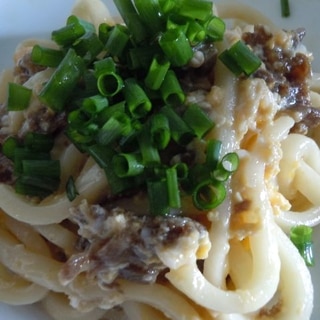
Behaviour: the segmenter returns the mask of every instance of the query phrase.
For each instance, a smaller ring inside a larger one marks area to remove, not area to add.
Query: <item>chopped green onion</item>
[[[51,160],[22,160],[22,170],[23,174],[33,176],[49,177],[54,178],[59,178],[60,176],[60,164],[59,160],[53,160],[49,159]]]
[[[77,54],[82,57],[85,62],[89,63],[93,61],[99,54],[103,49],[103,45],[98,36],[95,32],[88,32],[74,42],[73,47]]]
[[[141,20],[148,28],[149,33],[154,34],[156,34],[162,30],[163,30],[164,26],[164,20],[162,15],[160,14],[161,10],[158,0],[147,0],[149,1],[141,0],[134,0],[134,4]]]
[[[59,181],[55,179],[51,179],[35,177],[21,176],[16,180],[15,185],[15,189],[16,193],[23,195],[33,196],[43,198],[53,193],[57,189],[59,185]]]
[[[6,138],[2,145],[1,151],[6,157],[12,160],[14,159],[15,149],[20,145],[18,140],[16,137],[10,136],[7,138]]]
[[[158,215],[164,215],[168,214],[170,210],[168,193],[167,186],[167,182],[164,178],[160,180],[151,181],[147,181],[147,187],[150,211],[151,214]]]
[[[112,160],[116,153],[113,149],[108,147],[96,144],[88,147],[87,151],[94,159],[102,169],[104,169],[110,187],[113,194],[117,194],[124,191],[128,189],[134,185],[134,181],[129,178],[121,178],[117,176],[115,172],[113,167]]]
[[[185,94],[182,88],[181,87],[179,82],[174,71],[170,69],[166,74],[164,80],[161,85],[160,90],[162,98],[166,105],[173,106],[178,106],[182,104],[185,100]]]
[[[236,76],[240,75],[242,72],[248,76],[255,72],[261,65],[261,61],[250,49],[243,41],[240,40],[235,43],[228,49],[223,52],[219,57],[222,62],[233,72],[234,72]]]
[[[281,13],[282,17],[289,17],[290,15],[290,5],[289,0],[280,0],[281,6]]]
[[[25,146],[31,150],[38,152],[49,152],[52,148],[54,144],[54,139],[52,135],[47,134],[43,134],[35,132],[28,132],[25,137],[24,142]]]
[[[98,31],[98,35],[101,42],[105,44],[108,40],[110,31],[112,30],[114,26],[108,24],[108,23],[103,22],[99,24]]]
[[[16,192],[27,195],[40,196],[44,195],[48,195],[55,191],[56,191],[59,186],[60,182],[60,180],[55,178],[44,176],[24,175],[20,175],[22,176],[19,176],[16,182],[15,187]],[[33,193],[34,190],[38,190],[36,194]]]
[[[181,145],[185,145],[189,143],[194,137],[195,136],[193,131],[181,118],[172,108],[168,106],[163,106],[165,107],[162,107],[160,112],[167,117],[169,124],[172,139]]]
[[[166,74],[169,69],[170,65],[170,63],[166,58],[159,55],[156,55],[153,59],[149,68],[147,75],[145,79],[145,83],[147,87],[153,90],[158,90],[163,82]]]
[[[100,94],[106,97],[110,97],[114,96],[120,92],[123,89],[124,85],[123,79],[117,73],[113,72],[105,72],[98,77],[97,84]]]
[[[105,146],[110,144],[121,137],[121,135],[127,135],[131,130],[131,120],[125,113],[117,112],[111,116],[98,132],[96,137],[96,141],[100,144]]]
[[[195,20],[199,20],[203,21],[207,20],[212,13],[212,3],[211,1],[201,0],[181,0],[181,3],[177,12],[181,15]]]
[[[206,32],[204,27],[201,24],[194,20],[193,20],[189,22],[188,27],[186,34],[189,40],[192,45],[195,45],[199,43],[204,40],[206,36]]]
[[[151,110],[152,106],[151,102],[147,95],[143,89],[137,82],[134,78],[129,78],[125,80],[123,91],[128,108],[129,111],[133,118],[141,118],[147,115],[147,113]]]
[[[153,145],[151,136],[149,130],[149,126],[145,125],[138,136],[138,140],[140,151],[142,155],[142,159],[145,166],[157,165],[161,163],[161,161],[158,149]]]
[[[221,167],[226,171],[230,173],[232,173],[236,171],[239,165],[239,158],[238,154],[234,152],[230,152],[223,156],[223,157],[220,162]]]
[[[205,25],[206,35],[214,41],[221,41],[223,38],[225,31],[226,25],[225,27],[225,22],[220,18],[216,16],[211,16],[205,23]]]
[[[7,109],[10,111],[21,111],[26,109],[29,105],[31,98],[32,94],[32,90],[22,85],[15,83],[11,83],[11,81],[8,85],[8,90]]]
[[[86,113],[91,115],[95,115],[105,109],[109,104],[109,102],[107,98],[101,95],[94,95],[83,100],[81,109]]]
[[[190,61],[193,56],[193,51],[186,35],[181,31],[183,30],[176,28],[178,29],[170,29],[165,32],[160,36],[159,41],[160,46],[172,65],[176,67],[181,67],[185,65]]]
[[[96,78],[100,78],[98,77],[100,76],[107,73],[116,73],[116,65],[113,59],[114,58],[108,57],[107,58],[100,60],[94,62],[94,74]]]
[[[293,243],[297,248],[300,254],[304,260],[307,266],[314,266],[315,262],[314,263],[313,248],[313,243],[312,239],[313,229],[310,227],[303,225],[299,225],[291,228],[290,233],[290,238]]]
[[[114,0],[114,4],[115,4],[125,24],[130,31],[131,34],[133,38],[137,43],[140,43],[147,38],[147,30],[145,26],[141,20],[131,0]]]
[[[142,45],[137,47],[133,47],[129,49],[127,60],[128,68],[132,70],[136,70],[140,68],[143,69],[148,69],[155,55],[160,54],[161,54],[161,49],[156,45],[151,44],[153,45]]]
[[[68,17],[66,26],[63,27],[57,30],[54,30],[51,35],[52,40],[56,42],[58,44],[62,46],[69,46],[73,44],[77,39],[81,37],[87,32],[94,32],[95,30],[94,25],[73,15],[69,17]]]
[[[121,25],[117,24],[119,25],[115,25],[109,33],[109,36],[107,41],[105,47],[108,53],[109,54],[113,56],[120,57],[122,54],[128,43],[130,38],[129,35],[128,30],[125,26]]]
[[[129,177],[138,175],[142,173],[144,169],[144,164],[143,166],[141,154],[135,153],[129,153],[131,154],[125,153],[121,153],[115,155],[112,160],[113,167],[116,174],[121,178],[125,177]]]
[[[14,151],[14,171],[17,175],[18,174],[23,172],[23,166],[22,162],[25,160],[50,160],[50,154],[45,152],[36,152],[33,150],[28,149],[23,147],[16,147]]]
[[[58,66],[62,60],[64,56],[64,55],[63,51],[55,49],[49,48],[44,47],[39,45],[35,45],[32,50],[31,55],[31,60],[36,64],[48,67],[52,67],[54,68]]]
[[[66,193],[69,200],[71,202],[76,198],[79,193],[76,188],[75,183],[73,176],[70,176],[67,181],[66,186]]]
[[[166,170],[167,189],[168,195],[168,202],[170,207],[173,208],[180,208],[181,206],[181,202],[179,190],[178,178],[177,171],[175,167],[171,167]]]
[[[222,203],[225,198],[226,194],[226,190],[224,186],[221,182],[214,181],[210,180],[205,180],[198,184],[192,195],[194,206],[200,210],[209,210],[215,208]]]
[[[40,92],[39,97],[41,101],[55,111],[60,111],[64,108],[66,103],[70,97],[73,91],[84,72],[85,67],[82,59],[77,55],[73,49],[69,49],[66,55],[53,74],[46,84],[44,86]]]
[[[206,161],[206,165],[212,170],[213,170],[217,167],[220,156],[222,143],[220,140],[212,139],[211,139],[207,142]]]
[[[213,122],[205,112],[196,104],[192,104],[188,106],[182,117],[185,122],[191,127],[198,138],[202,138],[207,132],[213,128],[214,124]]]
[[[165,115],[158,113],[159,114],[154,114],[151,119],[150,130],[151,138],[153,145],[155,145],[158,149],[162,150],[166,148],[170,141],[171,136],[170,131],[169,123],[167,118]]]

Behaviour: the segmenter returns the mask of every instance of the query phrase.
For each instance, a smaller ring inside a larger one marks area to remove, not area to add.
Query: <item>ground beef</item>
[[[14,179],[13,170],[14,172],[13,162],[6,157],[2,154],[0,152],[0,183],[10,184],[10,185],[14,183]]]
[[[264,66],[255,72],[254,77],[261,78],[265,80],[270,90],[280,95],[282,99],[282,112],[288,114],[294,118],[296,123],[291,131],[306,134],[310,128],[320,125],[320,118],[319,111],[312,107],[310,98],[308,81],[311,76],[311,62],[309,57],[303,53],[298,52],[297,48],[305,35],[305,29],[298,29],[294,31],[286,32],[286,35],[290,41],[284,41],[282,45],[281,41],[276,41],[275,36],[269,32],[262,26],[255,26],[254,32],[248,32],[243,34],[243,40],[249,45],[262,61]],[[287,43],[291,43],[290,47]]]
[[[84,203],[78,207],[71,210],[72,219],[79,226],[80,242],[82,252],[71,257],[65,265],[61,273],[61,278],[64,283],[73,279],[81,272],[85,271],[90,275],[98,279],[98,283],[111,284],[118,278],[145,283],[151,283],[155,282],[159,274],[167,268],[159,257],[159,252],[165,251],[176,260],[174,255],[181,256],[183,249],[178,246],[182,237],[195,239],[190,235],[197,233],[199,241],[207,237],[207,231],[201,224],[187,217],[173,216],[155,216],[149,215],[139,216],[118,207],[108,211],[100,205],[89,205]],[[189,245],[183,252],[188,255]]]

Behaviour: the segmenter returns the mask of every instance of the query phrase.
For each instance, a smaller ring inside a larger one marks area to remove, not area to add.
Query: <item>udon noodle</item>
[[[188,234],[184,234],[169,246],[149,242],[165,269],[153,282],[145,284],[110,272],[103,271],[95,273],[81,247],[84,238],[100,246],[113,228],[126,231],[134,228],[136,220],[126,221],[125,210],[146,212],[145,202],[126,199],[117,201],[113,208],[107,210],[97,204],[103,203],[110,190],[104,172],[92,158],[81,152],[62,134],[56,136],[52,157],[61,161],[61,186],[57,192],[40,201],[15,193],[12,186],[4,183],[0,184],[0,277],[1,281],[0,300],[11,305],[22,305],[38,303],[55,319],[158,319],[192,320],[201,319],[233,320],[238,319],[310,319],[313,306],[313,287],[309,271],[298,251],[288,237],[290,228],[301,224],[313,227],[320,222],[320,173],[319,126],[306,124],[307,131],[296,127],[304,121],[304,110],[298,108],[291,110],[284,105],[292,103],[278,90],[272,90],[268,76],[256,73],[249,77],[235,77],[218,59],[214,68],[214,82],[210,89],[194,89],[187,94],[187,101],[198,103],[214,120],[215,126],[205,138],[221,140],[223,154],[236,151],[240,160],[239,168],[228,181],[226,199],[217,208],[199,215],[186,206],[187,216],[194,217],[205,229],[193,228]],[[229,24],[223,40],[215,45],[220,53],[242,37],[258,52],[280,48],[293,59],[300,53],[307,64],[313,57],[301,42],[298,32],[284,31],[248,7],[221,4],[213,8]],[[36,96],[42,83],[47,82],[53,71],[51,67],[37,72],[22,84],[33,90],[33,99],[29,108],[24,111],[1,112],[1,136],[20,135],[31,126],[26,120],[40,110]],[[107,8],[98,0],[77,0],[72,13],[93,23],[97,28],[101,22],[114,23]],[[309,103],[309,113],[317,114],[320,107],[319,83],[312,72],[303,85],[305,90],[303,98]],[[21,42],[14,54],[15,65],[38,43],[55,48],[54,42],[34,39]],[[6,83],[22,80],[11,69],[2,72],[0,88],[0,104],[4,107],[7,100]],[[71,203],[64,188],[69,176],[74,176],[78,195]],[[256,33],[257,38],[264,32],[269,35],[264,45],[248,35]],[[291,98],[299,94],[300,87],[292,87]],[[114,236],[115,242],[125,239]],[[126,264],[125,256],[120,262]],[[261,24],[266,27],[258,31]]]

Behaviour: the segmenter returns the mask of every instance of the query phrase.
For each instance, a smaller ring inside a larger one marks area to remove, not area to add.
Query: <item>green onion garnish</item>
[[[239,40],[228,49],[220,54],[219,58],[237,77],[242,73],[248,76],[255,72],[261,65],[261,61],[250,49],[243,41]]]
[[[289,0],[280,0],[281,8],[281,13],[282,17],[289,17],[290,15],[290,7]]]
[[[75,185],[74,178],[71,176],[70,176],[67,181],[66,186],[66,190],[67,196],[69,200],[69,201],[73,201],[79,194],[77,190]]]
[[[237,159],[232,153],[220,158],[221,141],[205,141],[205,137],[214,126],[212,119],[197,105],[188,102],[179,77],[192,66],[188,64],[202,43],[222,41],[225,30],[225,22],[212,14],[212,1],[205,0],[114,0],[115,4],[126,25],[101,23],[97,32],[93,24],[73,15],[68,18],[65,26],[52,32],[52,38],[58,45],[58,49],[50,49],[37,45],[33,47],[32,58],[34,63],[56,69],[40,91],[39,100],[54,112],[66,114],[65,135],[80,151],[91,156],[104,171],[112,194],[116,195],[140,187],[147,189],[151,214],[175,214],[181,211],[181,193],[191,197],[199,210],[208,210],[223,202],[225,190],[223,184],[238,167]],[[17,192],[29,195],[44,197],[60,188],[60,162],[51,159],[50,153],[54,143],[55,131],[52,136],[29,132],[23,142],[14,137],[7,138],[2,147],[2,152],[13,161]],[[246,61],[252,52],[240,43],[240,49],[236,46],[230,48],[223,56],[237,67],[237,73],[249,75],[252,71],[252,62]],[[15,101],[7,105],[15,110],[22,110],[28,107],[32,92],[28,89],[18,85],[25,95],[16,94],[8,96]],[[205,158],[192,156],[188,149],[193,139],[202,144],[207,153]],[[66,183],[67,198],[72,202],[78,194],[72,176]],[[201,158],[203,162],[196,162]]]
[[[84,72],[85,66],[83,61],[76,53],[73,48],[69,50],[64,58],[49,80],[44,86],[39,95],[40,100],[55,111],[60,111],[64,108],[67,101],[70,97],[73,91]]]
[[[22,85],[14,83],[9,83],[8,88],[8,92],[7,107],[9,111],[20,111],[26,109],[29,105],[32,94],[32,90]]]
[[[49,48],[44,47],[39,45],[35,45],[32,50],[31,54],[31,58],[34,63],[40,65],[50,67],[57,67],[60,63],[62,60],[64,56],[64,54],[62,50],[60,50]]]
[[[198,184],[193,194],[193,201],[195,206],[200,210],[208,210],[216,208],[225,198],[226,194],[226,190],[224,186],[221,182],[215,181],[209,180],[205,180]]]
[[[313,253],[313,243],[312,239],[313,229],[310,227],[304,225],[300,225],[295,227],[291,228],[290,233],[290,238],[291,240],[297,248],[300,254],[303,258],[307,266],[314,266],[315,263]]]

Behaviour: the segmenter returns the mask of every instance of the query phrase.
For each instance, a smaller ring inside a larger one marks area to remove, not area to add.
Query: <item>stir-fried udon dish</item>
[[[232,5],[217,5],[207,0],[114,0],[120,17],[111,17],[107,7],[98,0],[78,0],[64,25],[52,31],[50,39],[27,39],[19,44],[13,54],[14,68],[2,71],[0,87],[0,276],[1,282],[0,301],[13,305],[39,304],[54,319],[172,319],[177,320],[288,319],[310,319],[313,306],[313,287],[309,269],[315,264],[312,249],[312,228],[320,222],[320,86],[311,67],[313,56],[303,42],[306,30],[299,26],[293,30],[283,30],[249,8]]]

